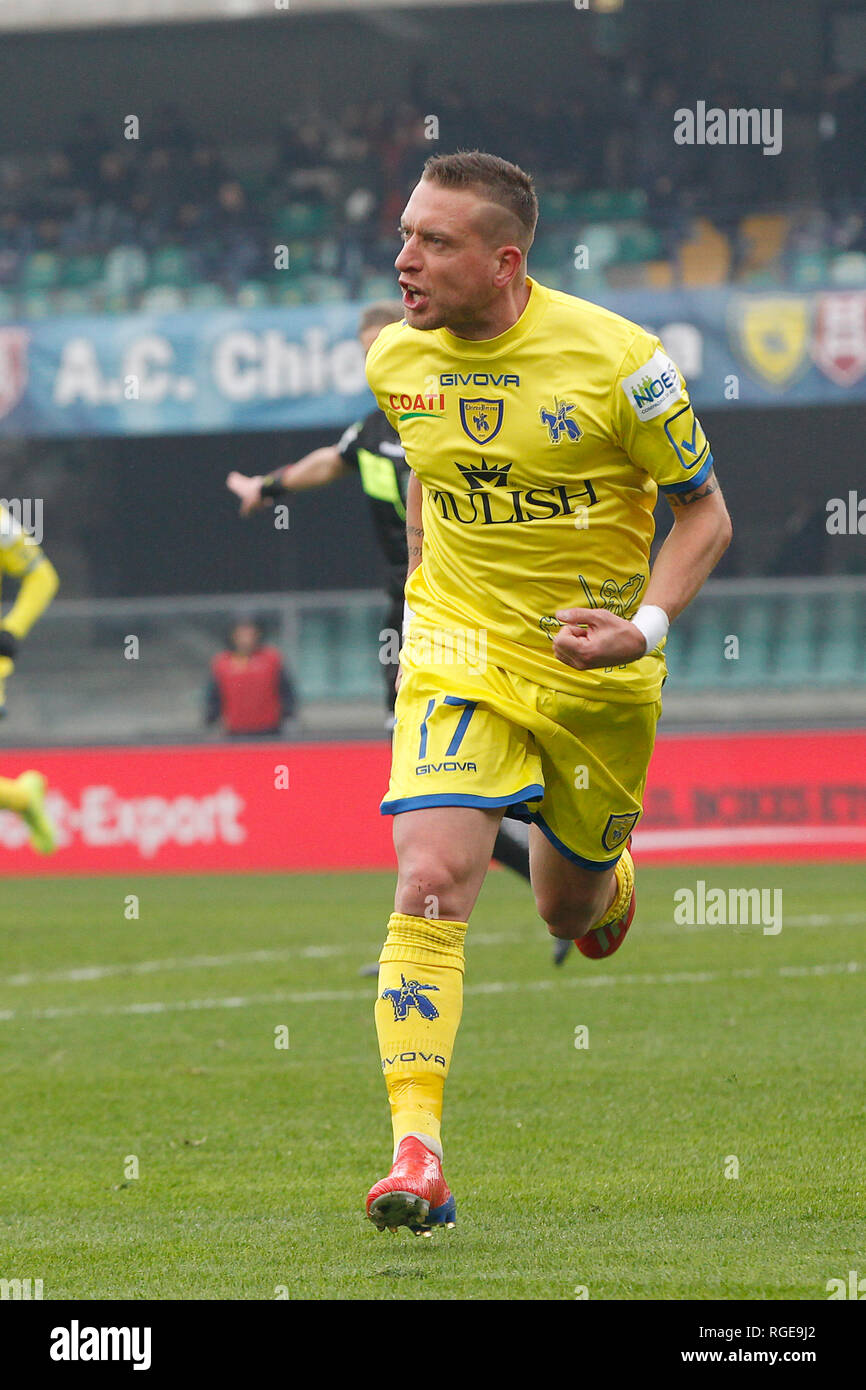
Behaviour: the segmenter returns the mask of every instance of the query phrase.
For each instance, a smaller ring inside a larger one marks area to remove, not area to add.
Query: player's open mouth
[[[416,310],[425,307],[428,301],[428,297],[421,294],[416,288],[404,285],[402,287],[404,292],[402,297],[402,301],[405,307]]]

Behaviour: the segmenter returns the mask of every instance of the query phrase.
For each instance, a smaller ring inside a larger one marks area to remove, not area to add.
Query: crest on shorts
[[[602,846],[609,851],[615,851],[625,842],[632,831],[640,815],[640,811],[632,813],[610,815],[601,839]]]
[[[476,442],[484,444],[491,440],[499,433],[503,423],[504,401],[481,398],[470,399],[460,398],[459,404],[461,425],[465,433]]]

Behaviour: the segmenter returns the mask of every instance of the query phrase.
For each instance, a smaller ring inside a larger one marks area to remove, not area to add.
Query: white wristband
[[[631,620],[644,636],[646,643],[645,654],[655,649],[668,633],[670,624],[668,616],[664,610],[658,606],[649,604],[640,606]]]
[[[405,646],[409,627],[414,616],[415,616],[407,601],[404,599],[402,630],[402,642]]]

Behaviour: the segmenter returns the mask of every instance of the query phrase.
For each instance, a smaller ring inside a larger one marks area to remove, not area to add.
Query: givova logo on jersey
[[[622,382],[622,388],[639,419],[643,422],[653,419],[665,412],[671,405],[682,398],[683,388],[678,371],[674,363],[661,349],[657,349],[650,359]]]

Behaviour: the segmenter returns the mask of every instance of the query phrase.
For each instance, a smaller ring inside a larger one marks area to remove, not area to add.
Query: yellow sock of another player
[[[37,853],[48,854],[53,853],[57,846],[56,832],[45,806],[46,779],[40,772],[28,770],[15,779],[0,778],[0,808],[11,810],[20,815],[29,828],[31,846]]]
[[[444,1088],[462,1011],[465,923],[393,913],[389,921],[388,935],[380,957],[379,982],[375,1018],[380,1051],[391,1111],[395,1150],[408,1134],[416,1134],[441,1157],[440,1131]]]
[[[32,795],[30,785],[22,782],[21,778],[11,779],[0,777],[0,808],[10,810],[20,814],[28,809]]]

